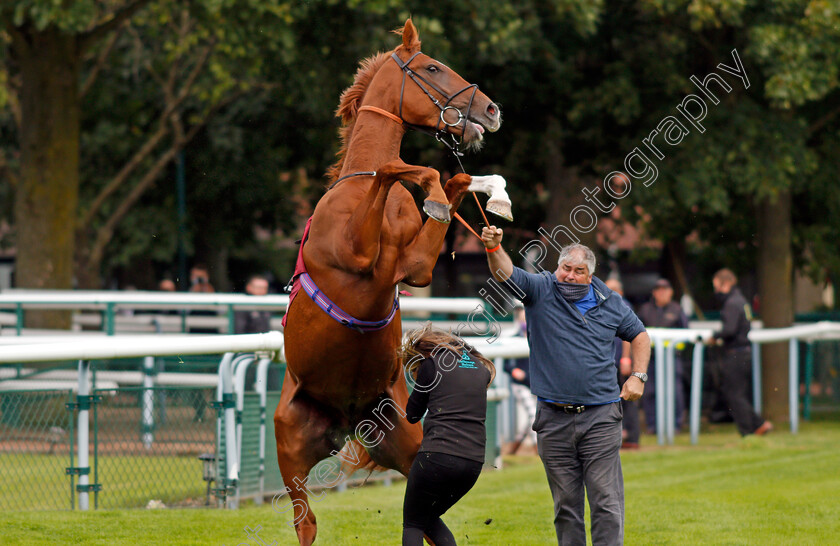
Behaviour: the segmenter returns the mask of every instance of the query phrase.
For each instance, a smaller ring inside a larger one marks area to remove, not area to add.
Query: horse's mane
[[[343,91],[336,114],[342,121],[342,126],[339,132],[341,147],[337,154],[338,160],[327,170],[327,177],[330,184],[337,179],[342,169],[346,153],[354,127],[359,108],[369,85],[374,76],[382,65],[389,59],[392,51],[378,53],[361,61],[352,85]]]

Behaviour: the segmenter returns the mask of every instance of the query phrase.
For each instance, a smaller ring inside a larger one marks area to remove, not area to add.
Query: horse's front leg
[[[509,221],[513,221],[512,212],[512,205],[508,195],[505,189],[506,185],[505,179],[499,175],[491,175],[487,176],[473,176],[470,184],[468,188],[469,191],[479,191],[488,194],[490,197],[486,206],[486,210],[504,218]]]
[[[377,262],[380,250],[380,238],[388,194],[393,185],[401,179],[419,184],[434,198],[445,201],[446,198],[439,182],[439,173],[434,169],[409,165],[398,159],[384,165],[378,170],[373,183],[347,221],[344,238],[338,239],[333,251],[339,262],[348,265],[353,272],[361,274],[370,273]],[[435,214],[443,214],[448,221],[448,207],[444,204],[432,207]]]
[[[412,286],[427,286],[431,281],[433,269],[443,244],[448,224],[429,218],[405,248],[402,254],[398,271],[399,278],[397,280]],[[472,181],[469,175],[461,173],[448,180],[443,190],[447,201],[453,211],[458,208]]]
[[[451,202],[441,185],[439,172],[431,168],[409,165],[400,160],[394,160],[379,168],[377,176],[381,176],[396,180],[401,180],[419,185],[427,195],[423,205],[424,212],[432,218],[440,222],[449,222],[451,218],[450,214]]]

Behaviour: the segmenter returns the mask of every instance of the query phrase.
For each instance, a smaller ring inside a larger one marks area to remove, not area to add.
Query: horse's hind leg
[[[411,424],[405,419],[405,408],[408,397],[405,381],[401,379],[392,386],[388,387],[377,403],[372,409],[368,418],[378,425],[378,430],[383,431],[375,445],[366,447],[371,457],[378,465],[397,470],[407,477],[422,440],[422,428],[419,423]]]
[[[330,437],[330,432],[337,424],[314,402],[304,396],[295,396],[297,387],[287,370],[283,384],[281,398],[274,415],[278,462],[281,474],[291,503],[283,505],[283,499],[276,498],[272,508],[279,514],[286,514],[289,525],[294,524],[300,545],[309,546],[314,542],[317,530],[315,515],[310,507],[308,484],[307,480],[311,469],[321,460],[329,456],[335,445]]]

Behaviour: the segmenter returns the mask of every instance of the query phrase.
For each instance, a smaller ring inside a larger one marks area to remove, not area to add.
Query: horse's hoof
[[[423,211],[431,218],[439,222],[448,223],[451,221],[450,211],[451,205],[428,200],[424,200]]]
[[[487,203],[486,208],[487,211],[503,218],[509,221],[513,220],[511,203],[509,201],[495,200],[491,198]]]

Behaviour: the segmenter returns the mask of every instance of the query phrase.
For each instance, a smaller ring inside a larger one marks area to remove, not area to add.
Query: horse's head
[[[461,138],[462,142],[473,148],[480,148],[485,130],[495,133],[501,126],[501,115],[499,107],[474,84],[469,83],[453,70],[442,63],[420,52],[421,44],[417,30],[409,18],[402,30],[402,44],[395,49],[391,56],[393,63],[386,63],[386,72],[389,76],[392,101],[399,101],[389,105],[406,123],[435,130],[439,133],[446,132]]]

